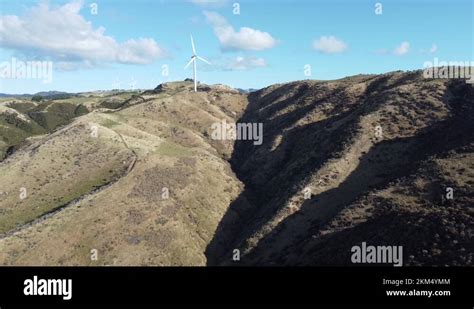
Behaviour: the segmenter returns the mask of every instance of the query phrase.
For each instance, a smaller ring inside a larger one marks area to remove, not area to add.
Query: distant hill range
[[[252,88],[245,89],[239,88],[237,88],[235,89],[242,93],[247,93],[245,94],[251,93],[257,91],[258,91],[258,89]]]
[[[47,99],[51,99],[67,97],[73,96],[74,94],[58,91],[47,91],[45,92],[40,92],[33,94],[12,94],[0,93],[0,97],[6,98],[7,97],[27,98],[35,96],[40,96]]]

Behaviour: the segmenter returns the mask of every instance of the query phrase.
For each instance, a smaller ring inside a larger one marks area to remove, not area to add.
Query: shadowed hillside
[[[232,265],[232,250],[238,248],[243,254],[238,265],[351,265],[351,247],[365,241],[374,245],[404,245],[404,265],[472,265],[474,157],[474,92],[472,87],[462,81],[424,80],[420,72],[403,73],[396,72],[377,76],[357,76],[329,82],[304,81],[268,87],[250,95],[248,107],[241,122],[264,122],[264,145],[258,147],[246,142],[237,142],[231,162],[233,169],[246,186],[245,191],[231,204],[207,250],[209,264]],[[454,188],[454,200],[444,198],[447,188]]]

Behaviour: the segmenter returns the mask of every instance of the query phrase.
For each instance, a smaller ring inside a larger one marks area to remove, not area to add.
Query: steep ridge
[[[377,76],[356,76],[330,82],[304,81],[272,86],[249,95],[249,105],[240,122],[264,122],[264,142],[261,147],[245,142],[237,142],[231,162],[234,170],[246,186],[245,191],[231,204],[206,252],[210,265],[232,265],[232,251],[238,248],[242,254],[241,261],[235,265],[340,265],[351,264],[351,247],[365,241],[378,245],[403,245],[405,249],[405,265],[463,265],[472,263],[473,205],[474,162],[473,154],[474,96],[472,87],[463,81],[427,80],[418,72],[395,72]],[[456,193],[452,202],[441,199],[448,187],[453,187]]]

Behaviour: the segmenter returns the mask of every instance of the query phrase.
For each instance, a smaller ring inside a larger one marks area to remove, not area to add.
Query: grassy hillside
[[[0,160],[23,144],[28,137],[49,133],[53,132],[60,127],[68,124],[77,117],[84,115],[95,109],[103,108],[114,109],[120,107],[130,99],[134,93],[126,92],[106,95],[93,94],[78,96],[69,96],[66,98],[59,97],[53,100],[50,99],[39,102],[34,102],[28,99],[10,98],[4,98],[0,103]],[[113,100],[114,104],[110,104]]]
[[[143,94],[143,101],[131,102],[118,110],[101,110],[84,115],[54,134],[36,141],[34,146],[21,149],[2,163],[0,169],[7,174],[0,173],[0,182],[6,186],[7,196],[0,195],[0,209],[5,216],[0,216],[0,224],[3,234],[0,239],[0,264],[12,265],[206,265],[205,249],[229,204],[243,189],[224,157],[230,157],[233,149],[231,142],[210,140],[208,133],[213,122],[220,118],[233,119],[229,116],[240,117],[247,103],[246,97],[236,92],[210,89],[206,92],[192,93],[192,83],[167,85],[169,91]],[[21,186],[27,186],[30,197],[23,200],[18,199]],[[98,139],[90,138],[91,128],[97,128]],[[91,253],[94,249],[98,251],[98,260],[91,259]],[[39,146],[39,152],[34,152],[35,146]],[[21,170],[30,171],[22,176]]]

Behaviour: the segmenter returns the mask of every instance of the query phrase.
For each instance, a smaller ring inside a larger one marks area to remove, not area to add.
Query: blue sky
[[[21,79],[1,78],[0,93],[34,93],[39,91],[56,90],[73,92],[117,88],[152,88],[161,82],[179,80],[191,77],[192,70],[183,70],[191,55],[190,34],[194,36],[198,54],[212,62],[212,67],[198,62],[198,80],[209,84],[220,83],[242,88],[259,88],[276,83],[305,79],[334,79],[361,73],[383,73],[388,71],[421,69],[424,62],[436,58],[448,61],[474,61],[473,28],[473,0],[385,0],[375,1],[359,0],[334,1],[298,0],[255,1],[209,0],[153,1],[149,0],[43,1],[2,0],[0,7],[2,22],[0,26],[0,63],[10,63],[13,56],[20,61],[51,60],[54,68],[52,83],[45,83],[40,79]],[[376,2],[381,4],[382,14],[376,14]],[[234,14],[235,3],[240,4],[240,14]],[[308,64],[311,68],[311,77],[304,74]],[[93,13],[93,4],[97,4],[97,15]],[[161,73],[167,68],[170,73],[166,76]]]

